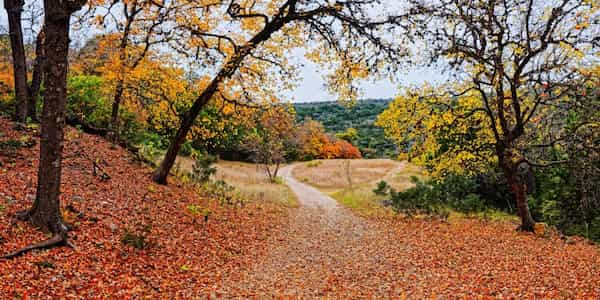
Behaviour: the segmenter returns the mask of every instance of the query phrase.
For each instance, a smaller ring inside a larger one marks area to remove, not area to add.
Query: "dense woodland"
[[[365,158],[393,158],[397,157],[397,153],[395,144],[385,136],[382,128],[375,125],[375,121],[378,115],[382,113],[388,106],[391,100],[379,99],[370,99],[357,101],[351,105],[347,105],[337,102],[320,102],[298,103],[294,105],[298,122],[308,118],[321,122],[324,126],[327,132],[334,134],[341,134],[345,133],[352,128],[356,130],[356,136],[352,138],[352,142],[358,147]]]
[[[356,1],[52,0],[36,1],[4,0],[7,24],[0,24],[0,274],[1,298],[104,297],[231,297],[290,296],[346,298],[416,297],[599,298],[600,251],[590,243],[600,240],[600,5],[590,0],[456,0]],[[408,88],[400,82],[395,100],[359,100],[363,80],[396,79],[401,72],[421,66],[436,66],[449,77],[446,83]],[[295,88],[302,67],[291,55],[299,49],[323,70],[324,85],[340,102],[291,104],[284,96]],[[319,180],[342,179],[338,185],[325,189],[317,179],[293,175],[297,165]],[[242,161],[225,177],[219,159]],[[265,200],[269,188],[296,204]],[[364,217],[355,212],[366,200],[375,209]],[[243,190],[251,184],[260,188],[252,201]],[[254,178],[236,186],[229,182],[249,174]],[[341,209],[330,195],[346,195]],[[490,214],[504,216],[496,223]]]

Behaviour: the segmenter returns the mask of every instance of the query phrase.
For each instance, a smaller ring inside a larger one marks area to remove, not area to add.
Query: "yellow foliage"
[[[376,124],[384,129],[387,136],[396,141],[401,151],[398,159],[408,159],[419,165],[427,167],[432,176],[440,177],[449,173],[473,175],[486,169],[496,160],[492,147],[494,138],[486,117],[479,109],[483,104],[475,93],[468,93],[459,97],[453,97],[449,95],[437,96],[435,90],[431,87],[427,86],[418,90],[409,90],[400,96],[378,117]]]

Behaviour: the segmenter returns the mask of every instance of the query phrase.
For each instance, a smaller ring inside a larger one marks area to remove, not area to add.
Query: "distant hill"
[[[308,117],[323,123],[328,132],[333,134],[342,132],[351,127],[357,129],[359,136],[357,144],[361,151],[364,157],[369,158],[395,157],[397,153],[396,147],[393,142],[386,138],[382,129],[374,125],[375,120],[380,113],[388,107],[392,99],[371,99],[367,100],[361,100],[352,106],[347,107],[337,102],[320,102],[298,103],[294,104],[296,111],[298,120],[301,121]]]

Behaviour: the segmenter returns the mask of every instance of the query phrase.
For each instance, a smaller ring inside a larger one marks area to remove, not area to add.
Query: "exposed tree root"
[[[24,210],[16,212],[14,218],[17,220],[25,222],[26,221],[30,220],[30,211],[28,210]]]
[[[46,240],[30,245],[9,253],[0,257],[0,259],[11,259],[22,255],[33,250],[40,249],[47,249],[59,246],[68,246],[72,248],[76,248],[68,241],[68,233],[69,227],[60,221],[60,223],[56,226],[55,230],[57,231],[52,237]],[[15,213],[15,219],[22,221],[31,221],[31,210],[18,211],[20,212]]]
[[[5,259],[11,259],[22,255],[30,251],[38,249],[48,249],[53,247],[60,246],[68,245],[66,234],[55,234],[49,239],[45,240],[38,243],[27,246],[13,252],[7,254],[1,257],[0,258]]]
[[[516,231],[521,232],[531,232],[531,233],[535,232],[535,228],[530,226],[519,225],[516,229]]]

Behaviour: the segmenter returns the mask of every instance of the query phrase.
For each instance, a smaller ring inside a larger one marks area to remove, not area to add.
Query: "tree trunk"
[[[120,105],[122,101],[122,97],[124,89],[123,85],[123,81],[124,80],[120,79],[117,84],[115,91],[115,95],[113,100],[111,116],[110,126],[115,142],[118,138],[118,134],[119,128],[118,120]]]
[[[46,89],[44,99],[41,128],[40,155],[36,200],[28,214],[31,222],[46,232],[62,235],[66,238],[67,227],[63,223],[59,202],[61,179],[61,167],[64,138],[64,132],[66,108],[66,85],[68,66],[69,26],[71,13],[81,8],[83,1],[45,0],[46,38],[44,45],[47,57],[44,69]]]
[[[14,74],[16,109],[14,117],[16,121],[25,122],[27,118],[28,102],[27,72],[25,51],[24,46],[21,20],[21,16],[24,4],[24,0],[5,0],[4,5],[8,15],[10,40],[11,44]]]
[[[534,231],[535,222],[531,215],[527,200],[527,186],[520,177],[517,169],[518,165],[511,163],[509,158],[501,157],[500,162],[510,190],[513,194],[521,221],[520,230],[532,232]]]
[[[265,171],[267,174],[270,182],[274,182],[274,178],[271,172],[271,170],[268,162],[264,162],[264,165]]]
[[[132,22],[139,11],[137,9],[137,1],[132,2],[130,7],[125,2],[124,13],[126,18],[125,20],[125,24],[118,51],[119,51],[119,61],[120,65],[119,68],[118,81],[115,88],[115,92],[113,100],[110,125],[111,130],[113,135],[114,141],[118,140],[118,134],[119,126],[118,121],[119,112],[124,90],[124,79],[127,69],[125,65],[127,64],[127,51],[128,41],[131,30]]]
[[[214,95],[216,93],[218,86],[222,80],[218,75],[196,100],[193,105],[183,118],[180,126],[176,134],[172,140],[166,153],[160,165],[155,171],[153,175],[153,181],[160,184],[166,185],[168,175],[176,159],[182,144],[183,144],[189,131],[193,125],[194,121],[202,109]]]
[[[280,166],[280,162],[276,162],[274,173],[273,175],[275,180],[277,179],[278,174]]]
[[[49,248],[60,245],[68,244],[67,238],[68,228],[64,223],[60,209],[60,201],[61,169],[66,107],[66,82],[68,67],[69,25],[71,13],[83,7],[85,0],[44,0],[44,6],[47,38],[44,47],[48,55],[47,60],[44,64],[44,71],[46,86],[43,109],[41,129],[40,154],[37,188],[37,195],[32,207],[27,211],[17,214],[17,217],[28,220],[45,232],[52,233],[52,237],[46,240],[20,249],[3,256],[4,259],[13,258],[35,249]]]
[[[43,26],[38,35],[36,41],[36,47],[35,52],[36,56],[33,68],[32,80],[29,87],[28,112],[28,116],[33,120],[37,120],[37,114],[36,109],[41,85],[43,78],[43,73],[45,53],[44,48],[45,33],[45,29]]]

